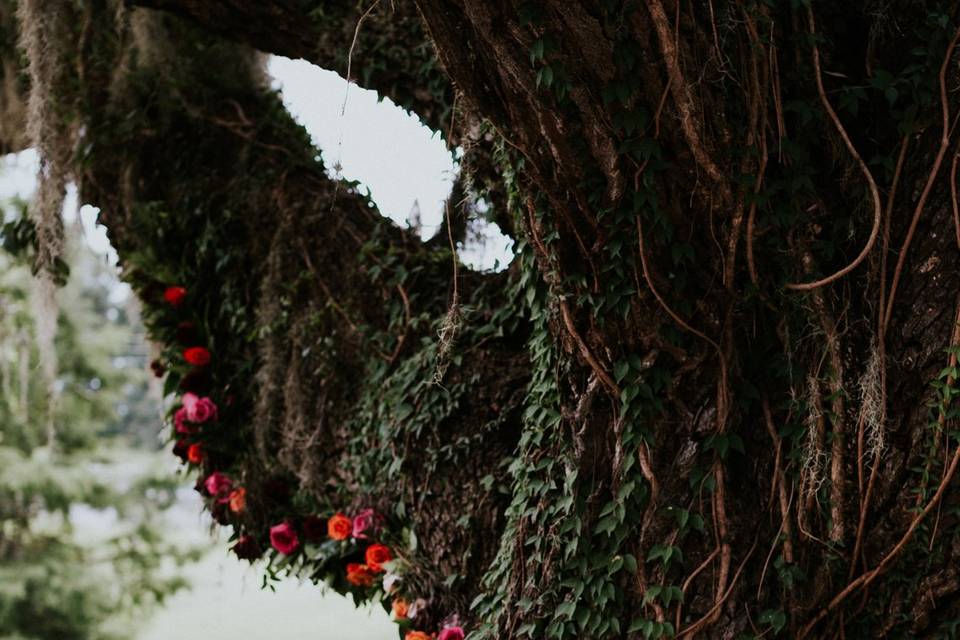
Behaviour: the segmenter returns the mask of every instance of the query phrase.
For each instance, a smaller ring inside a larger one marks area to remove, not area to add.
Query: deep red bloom
[[[186,440],[180,439],[175,442],[172,452],[183,461],[186,462],[188,458],[189,445]]]
[[[191,370],[184,375],[179,384],[180,389],[185,392],[192,392],[198,394],[205,394],[210,390],[211,384],[210,374],[206,368],[197,368]]]
[[[270,537],[271,545],[279,552],[286,555],[294,553],[299,548],[299,540],[293,526],[288,522],[283,522],[270,528]]]
[[[250,561],[260,558],[262,554],[262,550],[259,545],[253,537],[248,535],[241,535],[236,544],[232,547],[232,551],[236,554],[238,558]]]
[[[155,377],[160,378],[165,374],[166,370],[165,366],[160,361],[156,359],[150,362],[150,367]]]
[[[165,289],[163,296],[167,303],[176,308],[182,305],[187,295],[187,291],[184,287],[178,286],[172,286]]]
[[[221,501],[215,503],[210,506],[210,512],[213,520],[222,526],[226,526],[231,524],[231,514],[226,503]]]
[[[327,524],[325,519],[317,516],[306,516],[301,523],[301,529],[305,538],[309,541],[314,542],[318,542],[324,540],[327,534]]]
[[[366,563],[370,570],[374,572],[380,572],[384,570],[382,565],[393,560],[390,549],[386,546],[382,544],[374,544],[366,549],[365,556]]]
[[[211,357],[210,351],[203,347],[196,346],[185,349],[183,353],[184,359],[190,364],[196,366],[204,366],[210,363]]]
[[[182,322],[177,325],[175,336],[175,338],[178,344],[185,346],[198,343],[199,334],[194,323],[190,322]]]
[[[293,493],[289,482],[280,477],[274,477],[265,481],[260,492],[273,504],[277,506],[282,506],[290,503]]]

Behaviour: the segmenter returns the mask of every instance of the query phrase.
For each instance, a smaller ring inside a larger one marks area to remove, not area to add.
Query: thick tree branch
[[[259,2],[255,0],[231,0],[224,2],[211,2],[207,0],[128,0],[129,5],[149,7],[190,19],[205,30],[269,53],[307,60],[321,67],[346,75],[348,66],[348,56],[355,32],[358,40],[350,64],[353,80],[417,114],[427,126],[437,131],[445,131],[453,98],[452,86],[436,60],[433,46],[427,37],[414,5],[410,0],[380,1],[358,29],[358,22],[363,11],[354,1],[308,2],[301,0],[284,0],[280,2]]]

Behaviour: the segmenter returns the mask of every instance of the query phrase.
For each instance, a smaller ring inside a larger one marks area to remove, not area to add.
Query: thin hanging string
[[[438,346],[436,367],[433,379],[434,384],[439,386],[449,366],[449,355],[453,347],[462,324],[462,316],[459,301],[459,262],[452,230],[451,201],[453,192],[445,202],[445,218],[453,272],[452,293],[450,306],[438,333]],[[451,111],[451,117],[447,140],[447,147],[450,151],[456,113],[456,109],[459,93],[455,93]]]
[[[453,267],[453,284],[452,301],[451,306],[456,306],[458,303],[458,286],[459,272],[458,257],[452,232],[450,205],[450,198],[446,198],[445,213],[447,232]],[[459,92],[455,92],[454,98],[451,109],[451,117],[446,146],[450,150],[451,143],[454,127]]]
[[[373,11],[379,5],[381,0],[376,0],[362,13],[357,22],[348,55],[346,77],[347,82],[339,115],[338,128],[337,155],[334,166],[335,176],[334,174],[335,189],[330,208],[330,212],[332,213],[338,198],[342,174],[342,155],[344,132],[344,122],[351,84],[352,62],[355,49],[363,22]]]

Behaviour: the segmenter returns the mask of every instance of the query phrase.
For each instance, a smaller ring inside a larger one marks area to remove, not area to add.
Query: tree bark
[[[80,58],[121,64],[84,65],[84,116],[92,151],[78,165],[85,200],[99,204],[122,257],[171,244],[142,231],[166,211],[199,211],[195,224],[221,230],[247,254],[216,287],[234,287],[249,311],[216,308],[225,330],[213,338],[221,351],[249,354],[250,368],[233,372],[230,384],[242,389],[255,369],[259,392],[233,409],[265,426],[238,434],[250,454],[237,462],[263,497],[279,474],[324,507],[351,496],[386,510],[398,503],[422,542],[410,560],[410,592],[430,600],[429,621],[455,613],[482,637],[586,638],[641,637],[945,637],[960,610],[955,389],[960,278],[960,223],[956,216],[956,2],[776,6],[733,3],[426,0],[360,10],[352,3],[204,3],[187,0],[141,0],[144,4],[194,21],[195,30],[171,18],[153,44],[177,42],[176,51],[131,64],[130,91],[117,94],[115,73],[141,45],[92,38]],[[403,379],[430,378],[448,357],[432,336],[458,326],[449,257],[378,218],[362,197],[326,178],[306,140],[251,73],[224,72],[255,48],[341,67],[357,33],[358,77],[441,130],[455,89],[467,122],[485,121],[497,135],[486,180],[497,179],[520,251],[507,276],[461,273],[457,295],[475,308],[458,337],[444,387],[403,387]],[[277,513],[265,497],[241,526],[260,531]],[[197,275],[219,269],[186,230],[182,243],[197,250]],[[112,24],[105,6],[94,3],[91,25]],[[423,36],[428,33],[449,83],[440,74]],[[203,29],[244,44],[224,45]],[[261,332],[253,344],[238,329]]]

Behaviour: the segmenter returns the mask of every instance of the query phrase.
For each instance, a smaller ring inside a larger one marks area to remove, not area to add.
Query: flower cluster
[[[328,537],[333,541],[342,542],[352,541],[362,545],[378,534],[382,527],[383,520],[372,508],[363,510],[352,518],[340,513],[334,514],[327,522]],[[364,562],[353,562],[346,565],[346,579],[349,584],[360,587],[368,587],[373,586],[376,575],[385,571],[385,565],[393,560],[393,555],[389,547],[378,542],[362,546]]]
[[[387,519],[373,508],[363,508],[350,515],[339,511],[328,516],[303,514],[303,503],[294,509],[288,486],[284,483],[244,486],[223,451],[230,447],[237,448],[236,439],[230,439],[234,429],[220,423],[224,418],[214,396],[221,400],[228,415],[235,398],[223,388],[213,388],[214,367],[223,365],[222,359],[216,360],[203,339],[203,332],[188,315],[193,306],[188,288],[168,285],[163,293],[166,309],[161,316],[166,325],[164,332],[181,346],[162,362],[156,361],[150,365],[158,378],[173,372],[178,376],[179,397],[170,414],[175,453],[184,463],[203,471],[197,487],[208,500],[207,504],[217,523],[233,525],[236,533],[232,550],[238,558],[254,562],[272,549],[269,563],[292,567],[295,561],[310,564],[314,578],[323,578],[341,593],[350,592],[360,599],[380,598],[392,613],[406,640],[463,640],[465,633],[455,617],[435,634],[414,629],[418,616],[428,606],[424,600],[407,598],[402,589],[402,561],[395,553],[395,548],[403,548],[403,538],[391,534]],[[256,500],[257,518],[247,518],[248,497]]]

